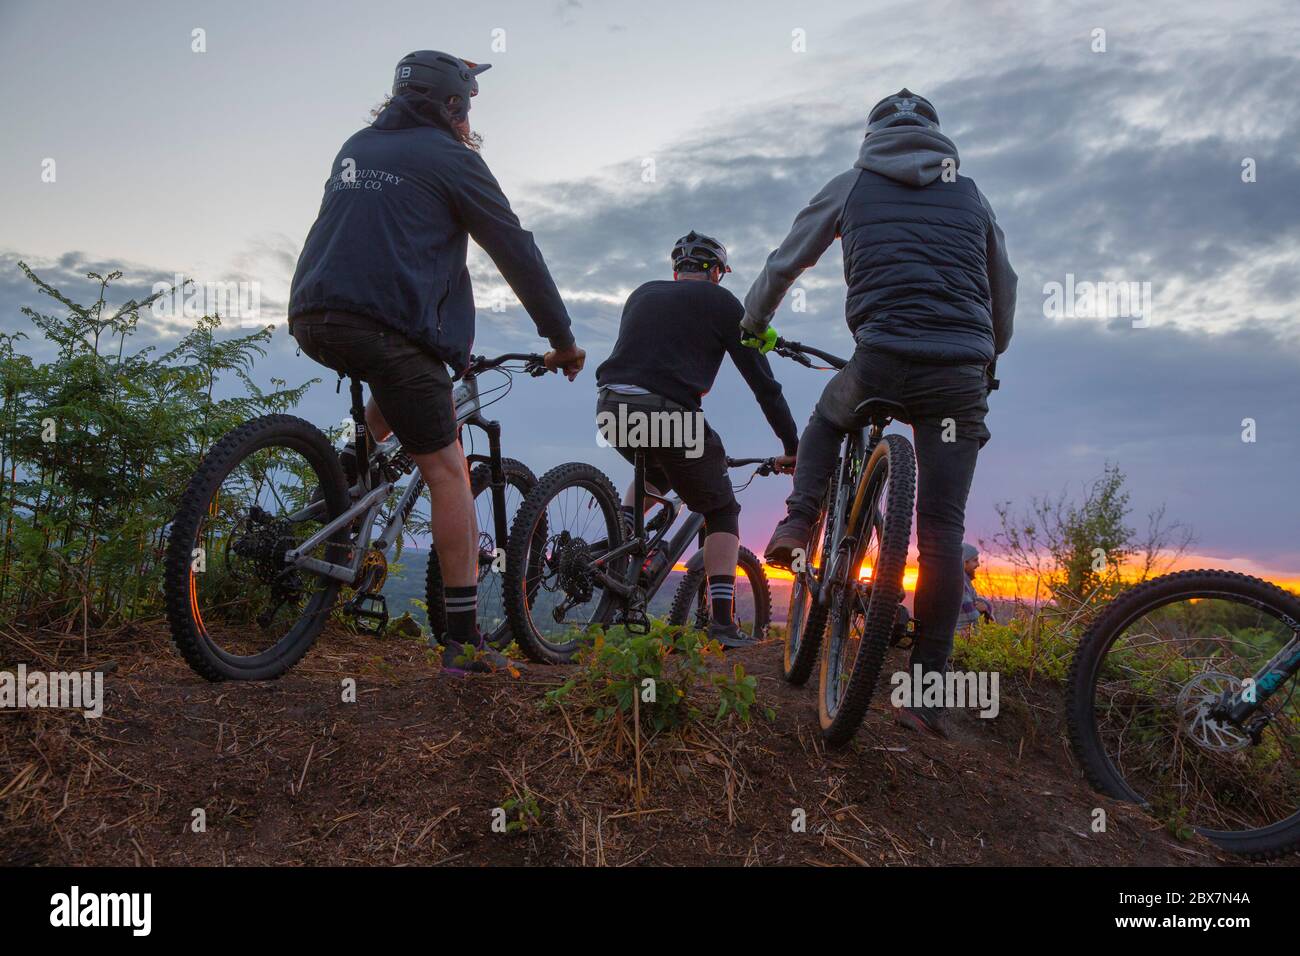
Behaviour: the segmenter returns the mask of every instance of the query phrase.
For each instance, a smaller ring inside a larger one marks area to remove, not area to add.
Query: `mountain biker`
[[[732,488],[721,438],[703,420],[700,398],[712,388],[724,355],[729,355],[756,398],[784,451],[775,461],[779,472],[791,473],[798,445],[797,427],[766,356],[742,346],[735,330],[744,310],[734,295],[718,285],[729,268],[726,248],[716,240],[693,231],[676,241],[671,253],[673,280],[650,280],[633,291],[624,305],[617,341],[609,357],[597,368],[598,415],[621,415],[665,412],[696,415],[703,426],[700,447],[647,447],[646,487],[650,493],[662,495],[674,490],[686,505],[705,519],[704,563],[711,606],[709,637],[730,648],[753,642],[736,625],[733,617],[740,506]],[[630,486],[624,504],[625,527],[632,525],[634,490]],[[626,460],[634,462],[635,446],[611,440]]]
[[[466,258],[469,236],[489,254],[551,347],[544,362],[572,380],[584,366],[585,352],[576,346],[567,312],[531,234],[523,228],[478,150],[480,139],[468,122],[471,98],[478,93],[477,76],[490,67],[426,49],[406,55],[397,64],[391,95],[371,125],[348,138],[334,160],[317,219],[308,234],[293,278],[288,311],[291,333],[308,356],[342,374],[356,376],[371,385],[365,423],[376,441],[395,433],[427,482],[431,501],[431,529],[444,579],[447,633],[432,636],[448,669],[483,671],[509,663],[485,648],[477,624],[478,531],[465,458],[459,442],[448,365],[457,374],[467,366],[475,330],[475,307]]]
[[[1017,277],[1007,258],[1004,236],[989,204],[971,179],[959,175],[957,146],[941,132],[933,104],[905,88],[874,105],[855,167],[831,180],[796,218],[789,234],[772,254],[746,296],[742,335],[750,346],[769,351],[775,343],[772,315],[790,286],[838,237],[841,241],[847,290],[846,318],[857,345],[851,362],[828,383],[801,438],[799,459],[786,517],[776,528],[766,552],[768,563],[788,567],[795,549],[807,550],[809,534],[845,432],[866,425],[854,409],[873,396],[901,403],[914,432],[918,464],[917,529],[920,570],[914,608],[918,631],[909,669],[945,670],[963,590],[962,547],[965,507],[978,452],[990,435],[984,423],[991,366],[1011,339]],[[936,708],[908,708],[895,714],[906,726],[944,735],[944,712]]]

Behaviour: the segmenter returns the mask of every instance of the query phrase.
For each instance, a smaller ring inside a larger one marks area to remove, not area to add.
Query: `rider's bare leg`
[[[704,558],[705,572],[707,576],[726,575],[735,575],[737,567],[739,540],[736,535],[724,532],[715,532],[705,537],[704,550]]]
[[[478,573],[478,531],[466,460],[458,440],[433,453],[411,455],[427,484],[430,498],[430,526],[437,551],[445,587],[468,587],[476,584]]]
[[[663,492],[648,482],[645,485],[646,499],[644,503],[644,511],[648,512],[658,502],[650,497],[652,495],[663,496]],[[631,482],[628,487],[623,500],[623,505],[630,509],[634,507],[635,503],[635,482]]]
[[[372,396],[367,402],[365,409],[365,419],[367,428],[372,438],[376,441],[383,441],[391,434],[392,430]]]

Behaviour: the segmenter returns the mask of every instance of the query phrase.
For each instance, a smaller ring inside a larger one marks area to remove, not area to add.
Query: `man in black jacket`
[[[704,563],[711,603],[710,637],[728,647],[742,646],[754,640],[740,631],[733,619],[735,574],[738,554],[738,504],[730,481],[722,439],[704,422],[700,398],[711,389],[725,355],[729,355],[754,394],[784,451],[776,460],[778,471],[792,471],[798,444],[796,424],[765,356],[743,346],[735,332],[744,310],[735,296],[718,285],[729,268],[725,246],[693,231],[678,241],[672,251],[673,281],[653,280],[635,289],[624,306],[618,337],[610,357],[597,368],[598,399],[597,419],[603,438],[633,462],[638,441],[617,433],[621,424],[664,414],[693,418],[675,434],[694,438],[690,445],[647,447],[646,489],[660,496],[674,490],[686,505],[705,519]],[[630,487],[624,505],[630,521],[634,493]]]
[[[918,461],[917,532],[920,568],[915,604],[918,636],[909,670],[919,663],[926,672],[945,670],[963,593],[962,546],[965,507],[978,452],[990,435],[984,424],[989,368],[1011,339],[1017,277],[1007,258],[1004,236],[987,201],[969,178],[957,174],[959,159],[955,144],[940,132],[938,117],[929,101],[904,89],[873,106],[859,158],[852,169],[830,181],[797,217],[788,236],[772,254],[746,297],[742,328],[746,343],[765,351],[776,341],[770,319],[788,288],[838,237],[841,241],[847,290],[846,317],[857,346],[849,365],[828,383],[801,438],[799,460],[786,519],[779,524],[766,551],[769,563],[789,568],[795,550],[807,553],[809,534],[845,432],[866,425],[856,408],[872,396],[901,403],[913,428]],[[914,707],[897,712],[907,726],[944,735],[943,710]]]
[[[475,308],[466,257],[469,236],[489,254],[551,347],[545,364],[573,379],[584,365],[585,353],[576,346],[565,307],[530,233],[522,228],[501,189],[477,151],[478,139],[468,124],[469,101],[478,91],[477,75],[489,68],[436,51],[418,51],[403,58],[397,66],[391,98],[371,126],[349,137],[335,159],[317,219],[309,232],[293,278],[288,312],[291,332],[307,355],[331,368],[367,381],[373,394],[366,408],[367,427],[378,441],[395,432],[428,484],[431,501],[431,528],[443,575],[448,634],[433,636],[444,645],[443,663],[451,669],[484,670],[507,662],[484,648],[477,627],[478,532],[465,459],[459,443],[449,367],[457,373],[467,366],[475,330]]]

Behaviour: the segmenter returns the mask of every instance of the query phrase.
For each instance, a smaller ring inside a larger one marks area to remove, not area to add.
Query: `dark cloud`
[[[925,89],[963,153],[963,171],[974,177],[997,211],[1022,283],[1016,337],[998,370],[1005,386],[991,398],[991,431],[971,497],[969,537],[988,536],[994,529],[993,504],[1078,487],[1115,461],[1128,473],[1136,519],[1161,502],[1198,532],[1200,553],[1300,571],[1300,535],[1290,479],[1300,468],[1300,435],[1292,420],[1300,403],[1300,319],[1292,310],[1300,280],[1300,101],[1300,56],[1244,52],[1245,34],[1234,45],[1165,37],[1162,57],[1146,56],[1155,39],[1126,37],[1103,56],[1010,53],[998,65]],[[717,235],[729,245],[736,271],[726,282],[741,297],[802,203],[855,158],[863,119],[828,88],[826,95],[737,113],[594,177],[540,186],[514,198],[567,296],[592,371],[611,346],[624,293],[644,281],[667,275],[670,242],[691,227]],[[578,382],[520,380],[511,398],[494,407],[505,427],[505,449],[540,472],[564,460],[591,459],[623,482],[629,471],[614,454],[595,448],[591,373]],[[1068,273],[1081,279],[1151,281],[1159,306],[1154,327],[1134,330],[1127,322],[1045,320],[1042,287]],[[833,350],[848,350],[838,246],[803,279],[809,311],[778,313],[781,331]],[[773,454],[777,447],[737,375],[727,367],[705,407],[736,454]],[[542,347],[526,315],[516,305],[480,313],[478,349],[489,352]],[[743,537],[760,548],[789,482],[757,481],[744,497]],[[276,237],[235,266],[244,273],[287,278],[297,252],[293,241]],[[776,367],[799,421],[805,420],[826,376],[780,362]],[[296,381],[319,374],[281,330],[262,372]],[[33,300],[11,257],[0,259],[0,326],[12,326],[17,303]],[[329,380],[317,388],[305,412],[322,424],[340,418],[344,406]],[[128,266],[122,296],[141,294],[170,271]],[[57,285],[95,266],[72,252],[42,272]],[[483,302],[501,281],[483,256],[472,264]],[[1246,156],[1258,162],[1258,183],[1242,184],[1239,165]],[[1240,441],[1244,418],[1257,421],[1258,441]],[[642,181],[646,158],[654,161],[654,181]],[[503,132],[485,153],[510,148]],[[846,61],[841,86],[861,71]]]

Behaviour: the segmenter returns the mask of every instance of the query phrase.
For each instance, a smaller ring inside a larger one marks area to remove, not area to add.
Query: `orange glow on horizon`
[[[1033,599],[1035,588],[1034,575],[1008,565],[981,563],[975,575],[975,588],[981,595],[998,599]],[[1171,567],[1160,570],[1158,574],[1198,568],[1218,568],[1239,571],[1265,579],[1287,590],[1300,593],[1300,575],[1258,567],[1244,560],[1236,560],[1192,555],[1179,560]],[[918,565],[908,562],[904,572],[904,591],[914,594],[919,574]],[[792,582],[794,577],[790,571],[766,565],[767,578],[774,582]],[[1136,580],[1139,568],[1130,566],[1122,572],[1125,579]],[[870,579],[871,569],[865,564],[860,574],[860,579]],[[1040,599],[1046,600],[1049,594],[1044,583],[1039,591]],[[687,571],[685,563],[679,562],[673,569],[679,572]],[[743,577],[743,571],[737,567],[737,577]]]

